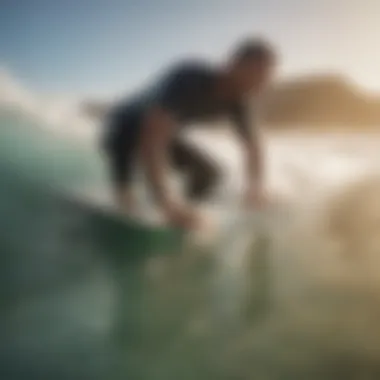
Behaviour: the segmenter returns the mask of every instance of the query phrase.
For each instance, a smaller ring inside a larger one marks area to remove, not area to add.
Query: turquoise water
[[[66,195],[79,188],[97,187],[105,184],[105,173],[101,158],[94,149],[68,138],[60,137],[24,116],[3,110],[0,120],[0,170],[2,185],[0,191],[1,307],[0,336],[0,379],[111,379],[116,378],[151,379],[164,379],[223,378],[223,372],[217,364],[221,339],[235,331],[235,324],[227,329],[224,324],[216,323],[224,304],[214,293],[220,286],[212,274],[216,268],[214,257],[201,250],[182,246],[180,235],[166,236],[136,225],[127,229],[124,224],[82,204],[72,202]],[[229,310],[224,319],[229,320]]]
[[[111,220],[100,213],[69,201],[65,195],[82,187],[97,187],[105,184],[104,168],[96,150],[67,138],[58,137],[24,116],[8,111],[3,111],[0,118],[0,164],[1,186],[0,190],[1,304],[1,325],[0,376],[5,379],[16,378],[108,379],[120,373],[132,373],[128,364],[131,350],[136,343],[136,332],[140,323],[142,285],[144,281],[142,272],[145,262],[157,240],[138,226],[126,230],[125,224],[115,218]],[[165,254],[171,250],[167,247],[162,246]],[[118,359],[121,353],[123,360]]]
[[[357,210],[376,209],[362,203],[379,204],[376,185],[369,185],[371,197],[358,195],[334,218],[341,221],[337,230],[326,223],[325,229],[308,231],[306,222],[286,240],[274,241],[274,237],[248,224],[243,235],[237,227],[226,234],[214,252],[183,245],[179,235],[154,235],[137,225],[127,229],[125,223],[109,217],[86,205],[70,201],[66,195],[77,188],[102,186],[106,183],[103,163],[95,149],[70,139],[56,136],[25,116],[4,110],[0,113],[0,258],[0,379],[60,379],[65,380],[100,379],[184,380],[297,379],[379,379],[380,337],[378,322],[380,306],[377,252],[378,221]],[[360,246],[349,259],[345,254],[354,243]],[[247,238],[247,247],[241,249],[242,237]],[[347,245],[333,245],[338,237]],[[340,246],[339,256],[334,250]]]
[[[33,184],[56,186],[61,189],[68,189],[86,184],[94,185],[105,181],[105,174],[100,155],[92,147],[80,143],[67,136],[59,136],[46,126],[40,125],[35,121],[19,113],[9,110],[0,109],[1,125],[1,150],[0,154],[1,162],[1,170],[6,173],[10,172],[9,176],[16,176]]]

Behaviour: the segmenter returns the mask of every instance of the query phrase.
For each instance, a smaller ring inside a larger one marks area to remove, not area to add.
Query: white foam
[[[90,140],[96,137],[97,131],[94,124],[91,120],[81,109],[81,100],[74,96],[44,94],[32,91],[22,84],[4,67],[0,67],[0,107],[12,108],[27,115],[36,120],[41,122],[41,125],[57,133],[57,135],[61,134],[70,135],[77,139]]]

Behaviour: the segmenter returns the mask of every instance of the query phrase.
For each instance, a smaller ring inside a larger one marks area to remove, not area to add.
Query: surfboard
[[[274,205],[263,211],[250,212],[242,210],[234,212],[227,210],[217,212],[210,209],[204,214],[206,222],[202,228],[196,231],[185,231],[171,227],[164,223],[159,214],[152,205],[144,206],[138,216],[127,215],[115,206],[108,192],[97,189],[72,192],[63,196],[64,202],[64,207],[70,207],[73,211],[69,214],[77,213],[79,219],[85,219],[83,225],[88,226],[92,234],[96,237],[100,244],[104,243],[108,247],[120,247],[120,254],[136,255],[159,253],[178,252],[180,248],[184,246],[212,250],[218,249],[220,240],[229,239],[232,235],[239,236],[244,235],[248,236],[255,232],[266,230],[272,230],[284,223],[284,209],[278,205]]]
[[[168,226],[161,222],[156,218],[149,218],[144,215],[138,217],[127,215],[115,207],[110,200],[84,192],[77,192],[64,195],[62,198],[62,207],[69,208],[78,216],[83,228],[87,229],[87,233],[92,233],[96,240],[109,246],[118,247],[121,253],[132,255],[152,254],[152,252],[167,251],[174,251],[179,249],[183,241],[184,235],[183,231]]]

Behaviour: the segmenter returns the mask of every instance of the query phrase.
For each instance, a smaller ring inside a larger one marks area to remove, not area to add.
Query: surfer
[[[259,39],[249,39],[240,43],[234,50],[226,63],[216,67],[203,61],[186,61],[170,68],[153,86],[139,95],[118,104],[110,112],[104,140],[104,146],[109,163],[116,198],[121,207],[129,211],[134,207],[134,199],[131,187],[135,166],[138,159],[148,179],[149,187],[162,210],[172,224],[186,228],[196,227],[200,220],[199,215],[189,207],[174,199],[167,184],[166,158],[171,166],[187,176],[186,196],[191,201],[204,200],[215,187],[221,176],[219,168],[204,154],[180,137],[182,128],[223,116],[230,119],[239,138],[246,160],[246,180],[247,186],[245,197],[249,205],[256,206],[265,202],[265,194],[263,186],[263,166],[262,149],[257,126],[250,117],[249,98],[260,94],[270,81],[275,63],[275,53],[267,42]]]

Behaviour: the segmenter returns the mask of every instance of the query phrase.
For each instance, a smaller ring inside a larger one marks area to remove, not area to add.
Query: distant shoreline
[[[262,127],[265,131],[277,134],[286,134],[290,133],[305,134],[310,134],[320,133],[327,134],[334,133],[363,134],[361,133],[380,134],[380,122],[378,126],[359,126],[361,127],[353,126],[338,126],[334,125],[324,126],[319,126],[307,125],[307,123],[300,125],[290,125],[285,127],[281,125],[281,127],[263,123]]]

